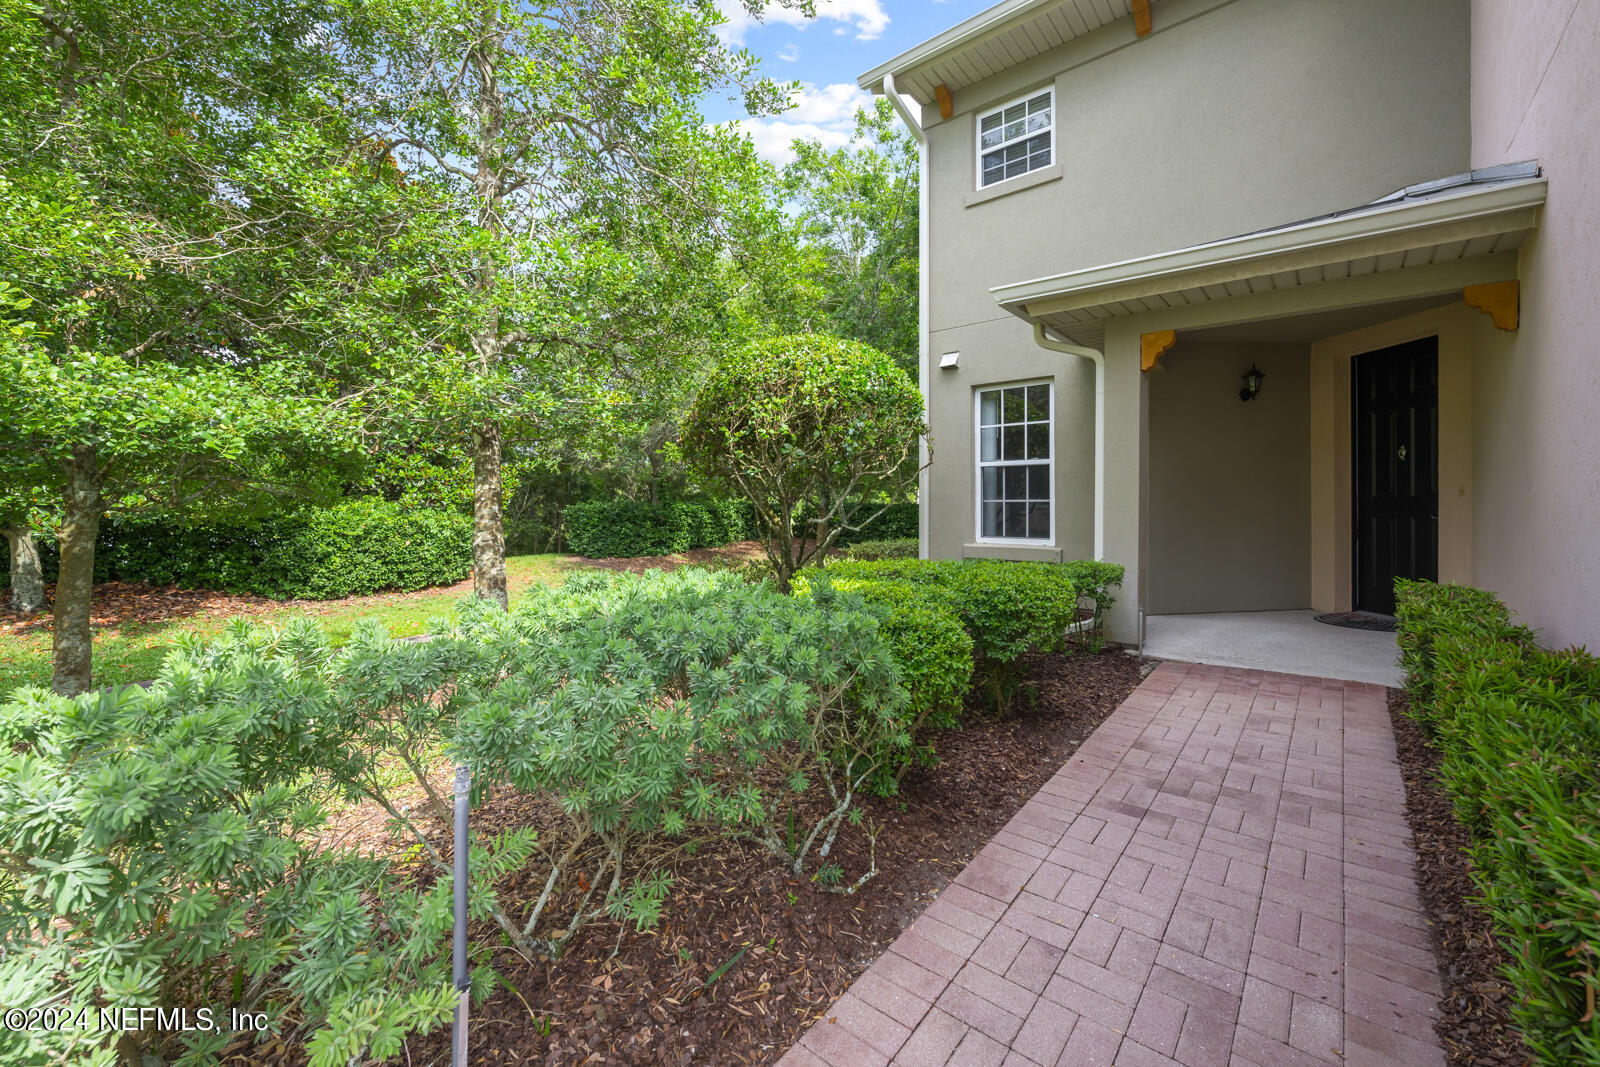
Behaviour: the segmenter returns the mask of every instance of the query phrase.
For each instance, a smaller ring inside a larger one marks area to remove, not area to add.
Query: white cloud
[[[857,40],[868,41],[878,38],[888,26],[890,20],[880,0],[817,0],[815,20],[807,18],[792,8],[773,6],[764,9],[761,21],[767,24],[783,24],[803,29],[813,21],[827,20],[845,24],[834,31],[841,34],[853,29]],[[759,21],[750,15],[739,0],[717,0],[718,9],[728,21],[717,31],[724,44],[742,45],[751,26]]]
[[[855,115],[858,108],[870,105],[871,96],[853,84],[841,83],[820,87],[802,82],[800,91],[792,98],[796,107],[776,117],[743,119],[734,124],[737,129],[750,135],[759,156],[781,166],[793,159],[792,141],[801,138],[819,141],[826,148],[839,148],[851,142],[855,132]]]
[[[798,60],[799,56],[799,46],[795,43],[791,42],[784,45],[782,49],[777,53],[777,58],[782,61],[787,62],[794,62]]]

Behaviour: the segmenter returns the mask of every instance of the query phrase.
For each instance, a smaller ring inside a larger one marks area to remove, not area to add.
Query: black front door
[[[1438,551],[1438,365],[1436,336],[1356,356],[1352,370],[1354,429],[1353,436],[1354,480],[1354,608],[1391,616],[1395,609],[1393,584],[1396,577],[1436,579]]]

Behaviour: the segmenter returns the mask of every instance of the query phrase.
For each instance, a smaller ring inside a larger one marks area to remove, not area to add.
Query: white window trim
[[[974,543],[983,545],[1054,547],[1056,543],[1057,500],[1059,492],[1056,480],[1056,441],[1057,409],[1053,377],[974,386],[972,394],[972,414],[974,467],[973,494]],[[982,460],[981,397],[984,392],[1044,384],[1049,390],[1048,448],[1050,499],[1049,503],[1050,533],[1047,539],[987,537],[982,534],[982,473],[985,466],[1035,465],[1038,461],[986,461]]]
[[[987,185],[983,184],[983,157],[985,153],[982,141],[982,123],[985,118],[1019,104],[1024,103],[1040,95],[1041,89],[1035,89],[1021,96],[977,113],[974,118],[975,178],[975,188],[980,191],[995,190],[1007,182],[1020,179],[1037,172],[1029,170],[1009,178],[1004,178]],[[1050,163],[1040,171],[1059,164],[1055,134],[1057,129],[1054,84],[1042,88],[1050,97],[1051,123],[1048,132],[1050,139]],[[1004,142],[989,152],[1016,142]],[[1020,140],[1028,140],[1026,131]]]

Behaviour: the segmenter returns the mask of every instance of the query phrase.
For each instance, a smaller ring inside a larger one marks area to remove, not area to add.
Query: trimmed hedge
[[[1600,660],[1580,649],[1552,651],[1537,646],[1532,630],[1514,623],[1511,614],[1493,594],[1467,587],[1403,581],[1396,584],[1399,637],[1413,714],[1433,737],[1441,753],[1440,775],[1472,840],[1473,874],[1511,961],[1506,972],[1517,993],[1511,1012],[1541,1064],[1600,1064],[1600,811]]]
[[[911,559],[918,558],[919,542],[916,537],[868,541],[858,541],[847,547],[842,554],[844,558],[852,560]]]
[[[120,517],[103,522],[96,554],[96,581],[116,580],[254,594],[283,599],[329,599],[394,590],[406,591],[459,582],[471,572],[471,518],[446,511],[409,508],[375,498],[357,498],[330,508],[305,509],[247,524],[198,524],[185,526],[154,518]],[[41,553],[47,580],[53,581],[59,564],[55,543],[41,539]]]
[[[855,531],[844,530],[840,532],[834,543],[834,550],[864,542],[909,539],[916,540],[919,536],[919,504],[915,501],[898,501],[887,505],[881,514]],[[813,513],[801,506],[796,515],[795,524],[796,536],[803,530],[809,535],[815,534],[810,524]],[[876,508],[872,505],[859,505],[858,513],[869,514]]]
[[[1112,601],[1111,589],[1121,584],[1123,567],[1084,560],[1068,565],[987,560],[942,560],[889,559],[876,561],[835,561],[826,570],[838,588],[864,593],[869,586],[901,583],[944,590],[973,643],[976,666],[976,684],[987,692],[998,712],[1009,708],[1020,679],[1022,655],[1033,649],[1049,651],[1060,647],[1068,627],[1077,621],[1079,597],[1092,597],[1100,611]]]
[[[696,548],[714,547],[752,537],[754,525],[749,504],[740,500],[678,500],[659,504],[625,499],[583,502],[569,505],[562,516],[569,550],[587,558],[630,557],[673,554]]]

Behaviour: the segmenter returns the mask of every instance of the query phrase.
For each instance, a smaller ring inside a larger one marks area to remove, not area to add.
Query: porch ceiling
[[[1210,243],[1003,286],[991,289],[1000,306],[1026,320],[1044,322],[1052,331],[1079,344],[1101,347],[1106,320],[1117,317],[1218,302],[1235,298],[1501,254],[1520,248],[1535,226],[1547,185],[1534,164],[1515,164],[1413,186],[1369,204],[1314,219]]]

